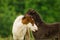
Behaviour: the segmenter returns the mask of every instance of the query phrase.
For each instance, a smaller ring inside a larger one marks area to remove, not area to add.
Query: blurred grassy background
[[[42,17],[45,22],[50,23],[56,22],[60,22],[60,0],[0,0],[0,40],[6,40],[4,39],[8,40],[12,40],[11,34],[12,36],[11,30],[12,32],[12,26],[15,19],[18,15],[24,14],[29,10],[27,9],[32,8],[36,10],[37,12],[38,10],[38,12]],[[6,37],[7,37],[7,38],[6,39]]]

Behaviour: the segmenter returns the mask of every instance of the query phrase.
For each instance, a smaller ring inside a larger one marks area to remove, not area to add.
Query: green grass
[[[4,38],[0,37],[0,40],[13,40],[12,36]],[[29,39],[32,40],[33,40],[33,38]]]
[[[9,37],[5,37],[5,38],[0,37],[0,40],[13,40],[13,38],[11,34]],[[30,40],[34,40],[34,38],[31,31],[30,32]]]
[[[13,40],[13,37],[11,36],[7,37],[4,38],[0,37],[0,40]],[[34,40],[34,39],[31,34],[30,40]]]
[[[0,37],[0,40],[13,40],[12,36],[11,36],[4,38]]]

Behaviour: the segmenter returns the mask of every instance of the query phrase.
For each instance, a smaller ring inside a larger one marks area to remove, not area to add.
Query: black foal
[[[35,40],[39,40],[42,39],[40,40],[44,39],[48,40],[49,37],[51,40],[53,39],[54,40],[60,40],[59,38],[60,36],[60,23],[56,23],[48,24],[44,22],[41,18],[41,17],[35,10],[31,9],[27,11],[29,12],[25,13],[27,14],[31,16],[32,16],[33,20],[34,19],[36,26],[37,24],[38,30],[39,31],[33,32],[33,36],[35,37]]]

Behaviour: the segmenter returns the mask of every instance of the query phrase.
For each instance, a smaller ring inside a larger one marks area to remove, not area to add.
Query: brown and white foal
[[[19,16],[15,19],[15,20],[13,24],[12,35],[13,33],[13,39],[16,40],[24,40],[24,36],[26,39],[26,40],[30,40],[30,35],[29,32],[30,34],[29,30],[36,32],[34,31],[38,30],[37,26],[35,25],[34,21],[31,16],[27,15],[23,16],[25,15],[21,15]]]

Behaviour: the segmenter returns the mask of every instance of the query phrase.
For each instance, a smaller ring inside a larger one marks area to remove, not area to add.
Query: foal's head
[[[26,14],[22,19],[22,23],[25,24],[32,23],[30,24],[34,25],[34,21],[32,17],[31,16]]]

